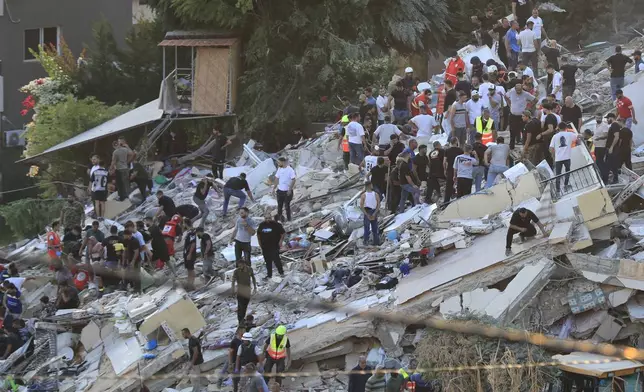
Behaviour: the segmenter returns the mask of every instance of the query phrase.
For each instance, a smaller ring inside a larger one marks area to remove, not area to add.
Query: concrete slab
[[[516,185],[509,181],[504,181],[490,188],[469,196],[461,198],[451,203],[442,211],[438,213],[436,218],[439,223],[444,222],[448,222],[455,219],[461,219],[482,218],[488,215],[492,215],[497,214],[528,199],[540,197],[542,193],[540,189],[540,183],[537,172],[533,171],[518,177]]]
[[[644,290],[644,264],[628,259],[620,259],[606,258],[598,256],[568,253],[566,256],[574,268],[578,270],[588,279],[595,282],[607,284],[619,287],[624,287],[639,290]]]
[[[507,231],[503,229],[498,229],[491,233],[481,238],[475,238],[470,247],[454,252],[445,252],[438,255],[429,266],[414,269],[411,274],[399,283],[394,293],[397,305],[403,304],[427,292],[454,280],[492,266],[510,259],[515,256],[505,256],[504,246],[498,246],[504,243]],[[513,251],[515,255],[525,252],[539,252],[539,246],[546,243],[548,239],[538,236],[521,244],[513,244]]]
[[[188,327],[193,333],[204,327],[206,323],[201,313],[191,300],[187,299],[181,299],[161,309],[147,318],[140,326],[139,330],[144,336],[148,336],[160,328],[162,323],[167,323],[168,327],[174,332],[175,336],[181,336],[181,330]]]
[[[573,222],[561,222],[554,225],[549,237],[549,244],[557,244],[562,243],[568,241],[572,233],[573,229]]]
[[[593,238],[588,228],[585,224],[578,224],[574,229],[572,235],[570,249],[576,252],[587,248],[593,245]]]
[[[343,356],[352,352],[354,348],[353,339],[348,339],[341,342],[336,343],[322,350],[320,350],[308,355],[301,360],[305,363],[317,362],[323,360],[340,356]]]
[[[603,321],[593,336],[592,340],[596,342],[612,342],[617,336],[623,327],[623,324],[613,317],[608,315]]]
[[[137,339],[133,337],[126,339],[119,337],[117,333],[114,333],[105,339],[105,352],[112,364],[114,371],[117,376],[124,373],[140,360],[143,354],[141,347]]]
[[[577,197],[577,201],[578,207],[584,222],[590,231],[618,222],[618,219],[610,196],[605,188],[601,188],[590,192],[583,193]]]
[[[471,292],[467,292],[462,294],[462,303],[463,309],[469,311],[473,313],[480,313],[484,314],[486,308],[502,293],[496,289],[484,289],[480,288]]]
[[[80,339],[82,344],[86,351],[89,351],[102,343],[101,336],[101,329],[97,323],[91,320],[82,330]]]
[[[485,312],[492,317],[508,322],[512,322],[534,297],[539,294],[549,281],[550,277],[554,271],[555,265],[553,261],[544,258],[533,265],[528,265],[524,267],[508,285],[504,291],[498,296],[486,307]]]
[[[597,328],[601,325],[604,319],[608,317],[608,314],[606,310],[602,310],[598,311],[590,311],[575,315],[574,318],[573,328],[571,332],[574,337],[581,338],[587,336],[593,332]]]
[[[440,312],[444,317],[451,316],[461,313],[463,311],[462,302],[461,296],[455,296],[448,299],[440,304]]]
[[[628,301],[634,290],[626,288],[627,289],[622,289],[612,292],[608,296],[608,301],[612,307],[616,307],[624,304]]]
[[[132,207],[132,203],[128,200],[123,201],[111,200],[107,200],[105,203],[105,210],[104,217],[108,219],[113,219],[120,215],[127,210]]]

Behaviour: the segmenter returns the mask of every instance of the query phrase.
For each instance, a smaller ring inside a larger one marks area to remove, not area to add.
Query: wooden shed
[[[238,39],[233,37],[225,37],[220,34],[204,32],[179,32],[168,32],[164,39],[159,45],[163,47],[163,76],[161,105],[165,112],[176,112],[180,114],[217,115],[234,115],[235,107],[238,91],[238,81],[241,66],[240,57],[240,43]],[[168,56],[174,56],[174,69],[166,73],[166,67]]]

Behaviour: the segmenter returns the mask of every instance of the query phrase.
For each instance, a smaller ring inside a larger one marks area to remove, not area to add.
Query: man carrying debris
[[[380,208],[380,196],[373,189],[372,182],[367,182],[365,185],[365,190],[360,197],[360,207],[363,212],[364,216],[363,222],[364,226],[364,232],[363,241],[365,246],[367,246],[369,242],[370,234],[373,233],[373,246],[380,246],[380,239],[378,223],[378,212]]]
[[[188,370],[191,376],[192,392],[200,392],[203,387],[207,387],[208,380],[201,376],[202,372],[201,367],[204,361],[203,358],[201,345],[199,339],[192,334],[188,328],[184,328],[181,332],[184,339],[188,339],[188,348],[190,360]]]
[[[231,196],[235,196],[239,199],[238,208],[244,207],[247,195],[253,202],[254,199],[248,183],[246,179],[246,173],[240,173],[239,176],[232,177],[228,180],[224,186],[224,195],[223,212],[223,216],[227,216],[228,207]],[[246,193],[243,193],[245,189]]]
[[[264,215],[264,221],[259,224],[257,230],[257,239],[263,255],[267,270],[267,279],[272,278],[273,265],[274,263],[279,273],[283,278],[284,272],[282,262],[280,256],[280,248],[284,241],[285,231],[281,223],[273,219],[273,215],[271,211],[267,210]]]
[[[479,161],[476,153],[473,149],[471,145],[468,144],[464,146],[464,153],[456,157],[454,163],[454,181],[457,185],[457,198],[471,194],[473,179],[473,169],[475,165],[478,165]]]
[[[514,212],[511,218],[506,238],[506,256],[511,255],[511,247],[514,235],[519,234],[522,243],[527,238],[534,237],[536,234],[536,228],[530,223],[533,222],[537,224],[544,237],[548,236],[547,235],[545,228],[534,213],[534,212],[522,207]]]
[[[237,297],[237,313],[239,325],[241,326],[245,319],[247,310],[252,293],[257,291],[257,284],[253,269],[244,259],[238,259],[236,263],[237,267],[233,273],[232,280],[232,293]],[[251,279],[253,286],[253,292],[251,292]]]
[[[290,367],[291,361],[291,357],[290,342],[286,334],[287,331],[285,326],[281,325],[276,328],[275,332],[271,333],[269,337],[266,341],[262,350],[265,354],[264,371],[265,376],[264,377],[266,382],[268,382],[274,365],[275,365],[277,373],[282,373]],[[277,376],[274,379],[281,385],[283,377]]]
[[[565,193],[559,188],[561,178],[562,170],[565,166],[566,173],[564,181],[564,187],[567,191],[569,187],[569,174],[571,163],[572,147],[574,143],[581,143],[581,141],[578,133],[574,133],[566,131],[567,124],[563,122],[559,124],[558,131],[552,138],[549,146],[551,154],[554,158],[555,166],[556,183],[555,187],[557,192]]]
[[[249,266],[251,264],[250,260],[251,254],[251,238],[256,232],[256,225],[252,218],[248,216],[249,212],[248,208],[242,207],[239,211],[239,217],[237,218],[230,242],[235,244],[235,256],[237,260],[241,260],[243,254],[243,258]]]
[[[176,207],[174,201],[169,197],[164,195],[163,191],[159,190],[155,193],[158,201],[158,208],[155,217],[158,217],[165,214],[167,220],[168,219],[174,216],[176,211]]]
[[[291,221],[292,217],[291,212],[291,202],[293,198],[293,194],[296,177],[294,169],[290,166],[286,157],[280,157],[278,160],[278,165],[279,167],[275,175],[275,179],[273,188],[273,192],[277,199],[278,209],[277,214],[280,220],[283,221],[283,210],[285,210],[287,221]],[[359,123],[355,123],[359,126],[362,127]],[[362,156],[359,160],[362,161]],[[359,166],[360,162],[357,163]]]

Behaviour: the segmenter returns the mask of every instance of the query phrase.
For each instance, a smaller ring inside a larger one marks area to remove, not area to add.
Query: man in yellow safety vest
[[[475,122],[476,131],[482,135],[482,143],[487,146],[490,143],[496,141],[496,130],[494,126],[494,120],[490,116],[490,112],[488,108],[484,108],[482,116],[476,117]]]
[[[266,382],[268,383],[273,366],[275,364],[277,373],[282,373],[290,367],[291,356],[290,347],[290,343],[286,334],[287,331],[285,326],[281,325],[276,328],[276,330],[269,337],[264,344],[263,351],[265,354],[264,373]],[[277,375],[274,380],[281,385],[283,377]]]
[[[345,165],[345,169],[347,169],[350,162],[350,152],[349,147],[348,136],[345,129],[346,125],[350,122],[348,116],[344,115],[341,120],[341,127],[339,141],[338,145],[338,149],[342,148],[343,156],[343,160]]]

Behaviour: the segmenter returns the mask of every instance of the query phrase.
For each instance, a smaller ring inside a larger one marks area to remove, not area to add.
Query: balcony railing
[[[550,184],[550,192],[553,201],[556,201],[567,195],[587,189],[597,188],[601,186],[601,181],[599,172],[595,164],[593,163],[579,168],[553,177],[541,182],[544,187],[548,184]]]

